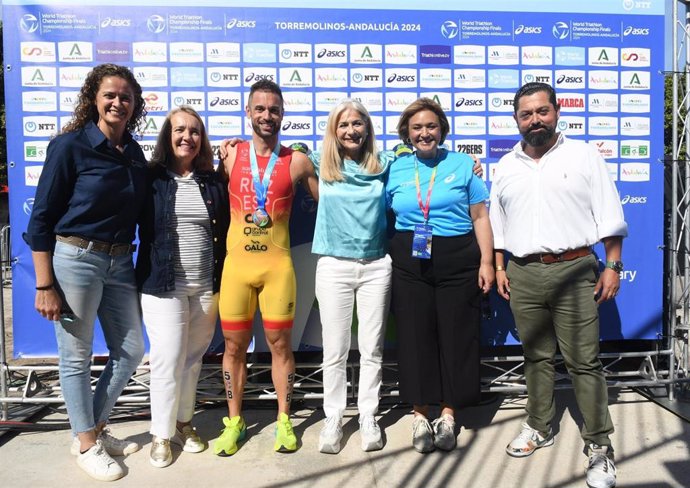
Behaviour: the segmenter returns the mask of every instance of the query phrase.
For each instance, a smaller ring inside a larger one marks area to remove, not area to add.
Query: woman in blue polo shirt
[[[414,153],[400,158],[391,167],[386,187],[387,200],[396,217],[395,233],[390,242],[389,251],[393,261],[392,297],[391,306],[396,324],[401,398],[414,406],[413,447],[420,452],[428,452],[436,448],[450,450],[456,447],[455,414],[458,408],[478,403],[480,393],[479,350],[480,294],[488,292],[494,281],[492,234],[485,202],[489,195],[484,182],[472,172],[473,160],[466,154],[449,152],[440,147],[449,131],[449,123],[441,107],[430,99],[421,98],[407,107],[399,118],[398,131],[401,140],[414,146]],[[428,418],[431,404],[440,405],[440,416],[430,425]]]
[[[116,480],[124,475],[122,468],[111,456],[132,453],[139,449],[138,444],[113,438],[105,427],[110,411],[145,353],[141,318],[132,260],[136,224],[148,189],[144,154],[129,132],[137,129],[145,113],[141,87],[127,67],[105,64],[96,67],[88,74],[79,95],[73,119],[49,145],[25,239],[32,251],[36,280],[35,307],[42,316],[54,322],[59,352],[59,371],[62,390],[74,438],[70,451],[77,456],[77,464],[93,478],[105,481]],[[95,319],[98,315],[110,354],[92,394],[90,370]]]

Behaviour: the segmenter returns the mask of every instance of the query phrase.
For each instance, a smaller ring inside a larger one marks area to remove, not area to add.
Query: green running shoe
[[[276,425],[274,449],[277,452],[281,452],[285,453],[289,452],[293,452],[297,450],[297,439],[293,431],[292,424],[287,414],[281,412]]]
[[[238,449],[237,442],[245,439],[246,435],[246,424],[241,416],[235,416],[231,418],[224,417],[223,422],[225,426],[220,435],[214,444],[214,454],[224,457],[233,455]]]

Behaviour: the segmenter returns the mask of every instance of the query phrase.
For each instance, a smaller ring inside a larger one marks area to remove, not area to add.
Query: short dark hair
[[[253,95],[256,91],[264,91],[272,93],[278,96],[283,104],[283,98],[282,91],[278,85],[274,82],[270,80],[266,79],[261,79],[253,84],[250,89],[248,100],[248,103],[250,103],[252,99]]]
[[[548,95],[549,101],[557,111],[560,108],[557,101],[555,89],[549,84],[538,82],[525,83],[521,88],[519,88],[514,97],[513,105],[515,114],[517,114],[518,107],[520,98],[531,95],[538,92],[546,92]]]
[[[400,139],[407,144],[409,141],[409,120],[420,111],[427,110],[432,112],[438,116],[441,132],[441,145],[450,131],[450,125],[443,109],[438,103],[429,98],[420,98],[409,105],[402,113],[398,121],[397,130]]]

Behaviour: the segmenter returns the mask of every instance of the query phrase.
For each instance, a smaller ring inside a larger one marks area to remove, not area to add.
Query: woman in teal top
[[[340,452],[342,416],[346,407],[346,366],[350,344],[353,309],[356,302],[358,320],[357,343],[360,354],[358,405],[362,449],[368,451],[382,449],[381,431],[374,417],[378,408],[382,371],[382,349],[390,295],[391,259],[386,253],[386,212],[384,182],[393,153],[377,151],[372,123],[368,111],[358,102],[346,99],[330,112],[321,152],[310,155],[319,176],[319,201],[312,252],[319,255],[315,279],[316,297],[319,303],[323,342],[323,372],[325,424],[320,433],[319,450],[326,453]]]
[[[391,306],[396,322],[400,392],[401,399],[414,405],[413,447],[421,453],[438,448],[449,451],[456,447],[455,414],[458,409],[478,402],[480,393],[479,352],[480,292],[487,293],[494,282],[493,257],[493,241],[486,203],[488,192],[483,181],[472,172],[472,158],[465,154],[448,152],[440,147],[449,131],[449,123],[441,107],[430,99],[421,98],[402,111],[397,130],[402,140],[412,144],[415,153],[399,158],[391,168],[386,187],[387,200],[396,216],[395,234],[390,241],[390,254],[393,260],[392,301]],[[430,424],[427,419],[431,403],[440,405],[440,416]]]

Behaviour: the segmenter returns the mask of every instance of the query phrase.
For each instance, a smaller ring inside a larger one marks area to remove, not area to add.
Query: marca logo
[[[589,95],[589,111],[602,113],[611,112],[618,112],[618,99],[617,95],[608,93],[599,93]]]
[[[434,45],[419,45],[419,59],[422,64],[451,64],[451,50],[450,46]]]
[[[563,96],[559,95],[557,100],[562,112],[583,112],[585,109],[585,95],[578,93],[568,93]]]
[[[388,64],[394,64],[398,65],[405,64],[417,64],[417,46],[410,44],[390,44],[385,46],[384,50],[385,52],[385,62]]]
[[[206,61],[212,63],[235,63],[240,62],[240,44],[231,42],[219,42],[215,43],[206,43]]]
[[[594,146],[602,157],[606,159],[618,158],[618,141],[605,139],[603,140],[590,140],[589,144]]]
[[[646,94],[621,94],[620,100],[621,106],[621,112],[640,113],[648,113],[650,110],[650,95]]]
[[[566,66],[581,66],[585,64],[585,49],[581,47],[563,46],[559,46],[555,48],[555,64]]]
[[[169,110],[168,101],[168,93],[159,91],[150,91],[142,93],[142,97],[144,98],[146,110],[150,113],[153,112],[166,112]]]
[[[499,65],[511,65],[518,64],[520,60],[519,51],[519,46],[501,45],[496,45],[494,46],[488,46],[488,64]]]
[[[414,101],[417,99],[416,93],[412,92],[387,92],[385,95],[386,110],[393,112],[400,112]]]
[[[162,33],[166,28],[167,24],[166,20],[163,16],[157,15],[151,15],[147,20],[147,27],[150,32],[156,34]]]
[[[153,87],[168,86],[168,73],[167,68],[161,67],[137,67],[134,71],[135,78],[142,87]]]
[[[34,187],[38,186],[38,182],[43,168],[43,164],[38,166],[25,166],[25,185]]]
[[[33,141],[29,142],[24,142],[24,160],[28,162],[44,162],[46,157],[48,142],[46,141]]]
[[[290,112],[311,112],[313,109],[312,96],[312,92],[288,91],[283,93],[285,109]]]
[[[453,108],[453,104],[452,99],[450,93],[438,92],[420,92],[420,98],[428,98],[436,103],[441,106],[444,112],[450,112]]]
[[[620,163],[620,180],[622,181],[637,182],[650,181],[650,163],[641,163]]]
[[[306,136],[313,135],[313,121],[312,117],[306,116],[286,116],[283,121],[283,124],[281,128],[282,133],[287,136]]]
[[[351,98],[358,101],[363,104],[367,108],[369,112],[377,112],[382,111],[384,106],[383,101],[383,95],[379,92],[352,92],[350,95]]]
[[[251,86],[255,82],[262,80],[276,81],[276,72],[275,68],[244,68],[244,86],[247,87]]]
[[[299,88],[313,87],[313,76],[312,69],[299,67],[300,68],[280,68],[279,73],[280,85],[284,87]]]
[[[519,70],[513,69],[490,69],[488,72],[488,84],[489,88],[497,88],[501,89],[510,88],[517,88],[519,85]]]
[[[204,59],[204,48],[203,43],[189,42],[174,42],[169,44],[170,48],[170,62],[192,62],[201,63]]]
[[[87,76],[91,71],[92,67],[74,67],[60,68],[59,73],[59,85],[67,87],[81,87],[83,84]]]
[[[58,132],[57,117],[43,116],[28,116],[23,118],[23,135],[29,137],[40,137],[45,138],[54,136]]]
[[[206,85],[213,87],[239,87],[242,83],[240,68],[226,67],[215,67],[213,68],[207,68],[206,79]]]
[[[502,115],[500,116],[489,116],[488,133],[492,135],[515,135],[519,134],[517,126],[512,116],[506,116]]]
[[[618,88],[619,83],[617,71],[602,70],[598,71],[589,71],[589,88],[593,90],[613,90]]]
[[[618,135],[618,119],[615,117],[596,116],[592,117],[589,117],[589,124],[588,131],[590,135]]]
[[[627,26],[623,31],[623,37],[632,36],[649,36],[650,32],[650,28],[643,28],[631,26]]]
[[[246,43],[242,45],[242,51],[243,61],[246,63],[256,63],[260,64],[267,63],[272,63],[276,62],[276,45],[271,43]]]
[[[297,43],[285,43],[279,44],[279,48],[281,62],[288,63],[312,63],[312,49],[311,44]]]
[[[559,40],[564,40],[569,37],[570,33],[570,27],[568,23],[561,21],[554,23],[552,29],[552,33],[555,38]]]
[[[54,62],[56,59],[56,55],[54,43],[50,42],[21,42],[20,46],[21,58],[21,62]]]
[[[57,110],[57,96],[55,92],[41,91],[24,91],[22,94],[22,109],[26,112],[51,112]]]
[[[22,16],[19,22],[19,27],[25,32],[29,33],[33,33],[37,31],[40,25],[38,19],[35,15],[26,13]]]
[[[348,87],[348,71],[344,68],[315,68],[315,86],[320,87],[329,87],[333,88],[338,87]]]
[[[542,34],[542,26],[526,26],[523,24],[519,24],[515,29],[513,34],[517,35]]]
[[[456,141],[455,148],[457,152],[461,152],[472,155],[482,158],[486,157],[486,141],[477,139],[462,139]]]
[[[413,69],[396,68],[398,69],[386,69],[385,73],[386,79],[386,86],[398,88],[412,88],[417,87],[417,71]]]
[[[620,157],[626,159],[648,158],[650,155],[650,142],[647,140],[626,140],[621,142],[621,150]]]
[[[555,75],[556,87],[559,89],[581,89],[585,88],[585,72],[582,70],[556,70]]]
[[[618,66],[618,49],[610,47],[592,47],[588,49],[589,63],[590,66]]]
[[[535,69],[530,70],[522,70],[522,84],[534,82],[538,82],[542,83],[551,84],[553,76],[551,70]]]
[[[95,44],[95,60],[102,62],[121,62],[130,61],[131,49],[130,44],[125,42],[99,42]]]
[[[138,62],[163,62],[167,61],[167,44],[160,42],[134,42],[132,45],[132,49],[133,61]]]
[[[350,62],[357,64],[381,64],[383,61],[383,50],[381,45],[371,44],[354,44],[350,46]]]
[[[524,46],[522,49],[522,56],[521,60],[523,65],[551,65],[553,61],[552,47],[544,46]]]
[[[101,20],[100,27],[104,29],[109,27],[116,28],[127,27],[131,27],[132,23],[131,19],[127,18],[117,18],[107,17]]]
[[[623,48],[621,51],[621,66],[630,67],[649,67],[651,60],[651,51],[647,48]]]
[[[456,88],[484,88],[486,85],[486,72],[481,69],[456,69],[454,72],[454,83]]]
[[[242,29],[252,29],[256,28],[256,24],[257,24],[255,20],[243,20],[232,18],[226,22],[225,26],[228,31],[235,28]]]
[[[48,67],[22,67],[21,70],[22,86],[39,87],[45,87],[56,86],[56,68]]]
[[[557,126],[557,130],[567,135],[585,135],[585,118],[580,116],[561,116],[558,121]]]
[[[464,116],[454,118],[454,134],[459,135],[486,135],[486,117],[482,116],[466,115]]]
[[[454,59],[454,63],[461,65],[476,65],[485,64],[486,56],[486,47],[479,45],[459,45],[453,47]]]
[[[347,63],[347,45],[343,44],[332,44],[317,44],[313,47],[316,54],[314,61],[317,63],[334,64]]]
[[[648,136],[650,133],[650,118],[646,117],[620,117],[621,129],[621,135],[626,136]]]
[[[642,72],[636,71],[628,72],[626,71],[621,73],[622,80],[621,85],[621,89],[636,90],[648,90],[650,87],[650,72]]]

